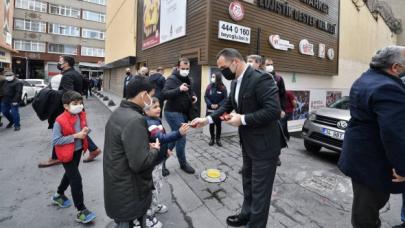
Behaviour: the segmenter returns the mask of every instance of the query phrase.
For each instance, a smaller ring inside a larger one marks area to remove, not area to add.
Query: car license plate
[[[324,128],[322,130],[324,135],[331,137],[335,139],[344,140],[344,133],[339,132]]]

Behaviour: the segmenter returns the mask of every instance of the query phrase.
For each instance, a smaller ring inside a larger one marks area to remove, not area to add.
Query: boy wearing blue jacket
[[[172,151],[175,146],[175,142],[181,138],[186,135],[189,129],[190,128],[188,124],[183,124],[181,128],[178,131],[166,132],[161,121],[160,116],[161,109],[160,107],[159,98],[153,97],[152,105],[143,107],[146,115],[146,119],[148,126],[148,130],[150,134],[150,142],[154,142],[158,139],[160,143],[161,149],[162,154],[167,154],[169,157],[172,153]],[[152,204],[148,214],[152,217],[153,222],[152,227],[161,227],[156,223],[160,223],[154,216],[155,213],[159,213],[159,214],[168,212],[167,206],[160,203],[159,193],[160,193],[163,182],[163,176],[166,176],[170,174],[166,167],[164,160],[160,165],[156,166],[152,174],[154,186]],[[165,160],[168,158],[166,156]]]

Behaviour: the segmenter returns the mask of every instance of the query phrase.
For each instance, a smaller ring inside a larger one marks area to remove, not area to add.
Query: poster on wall
[[[305,119],[308,117],[309,113],[310,92],[311,91],[291,91],[294,95],[297,101],[297,106],[294,110],[292,118],[292,120],[300,120]]]
[[[315,111],[322,108],[326,107],[326,91],[324,90],[311,90],[310,99],[310,106],[309,110],[310,112]]]
[[[4,17],[3,26],[3,33],[5,40],[6,43],[11,46],[12,44],[12,38],[10,24],[9,19],[10,21],[11,5],[11,0],[3,0],[4,11],[3,13]]]
[[[342,92],[340,91],[327,91],[326,94],[326,107],[329,107],[334,103],[341,98],[342,98]]]
[[[143,36],[142,49],[144,50],[180,37],[184,36],[186,33],[186,14],[187,0],[144,0],[143,13]]]

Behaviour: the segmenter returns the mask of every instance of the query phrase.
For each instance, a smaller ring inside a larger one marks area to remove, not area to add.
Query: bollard
[[[115,106],[116,105],[114,101],[112,100],[111,99],[108,103],[108,106]]]

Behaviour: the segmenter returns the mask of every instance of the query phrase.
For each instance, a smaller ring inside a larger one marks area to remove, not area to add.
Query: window
[[[16,0],[15,5],[16,8],[24,9],[29,10],[41,12],[47,12],[47,3],[37,0]]]
[[[84,0],[82,1],[93,3],[102,5],[106,5],[106,0]]]
[[[66,54],[73,55],[77,55],[77,46],[72,45],[56,44],[48,44],[48,53]]]
[[[50,14],[52,14],[64,16],[78,18],[80,18],[80,9],[70,7],[61,5],[50,4],[49,11]]]
[[[97,30],[87,29],[83,28],[82,31],[82,37],[84,38],[95,39],[104,40],[105,36],[105,33],[101,31]]]
[[[45,33],[46,31],[46,23],[44,22],[27,20],[25,19],[17,19],[16,17],[15,22],[15,29],[28,31],[37,32],[41,32]]]
[[[96,12],[91,11],[83,10],[83,19],[88,20],[100,22],[105,23],[105,15],[104,13]]]
[[[14,48],[17,50],[32,52],[45,52],[45,43],[41,42],[32,41],[20,40],[15,40],[14,43]]]
[[[63,35],[70,36],[74,36],[79,37],[80,35],[80,28],[78,27],[66,25],[56,24],[49,24],[49,33]]]
[[[84,56],[103,57],[104,57],[104,49],[102,48],[83,47],[81,49],[81,55]]]

